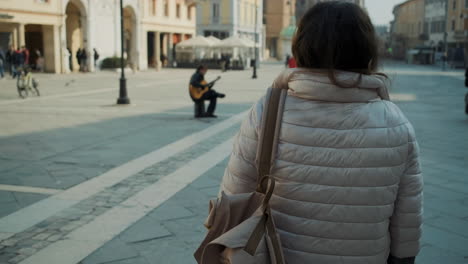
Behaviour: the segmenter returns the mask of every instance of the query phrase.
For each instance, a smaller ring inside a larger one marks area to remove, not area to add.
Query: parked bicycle
[[[28,67],[25,67],[17,69],[18,73],[17,78],[17,87],[18,93],[21,98],[26,98],[30,94],[37,96],[41,96],[38,88],[39,84],[37,80],[32,76],[31,69],[27,68]]]

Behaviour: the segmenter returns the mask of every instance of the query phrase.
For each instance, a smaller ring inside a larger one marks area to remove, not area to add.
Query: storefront
[[[32,11],[13,9],[0,9],[0,46],[4,51],[12,47],[15,49],[26,47],[29,51],[29,55],[27,63],[33,67],[37,64],[39,57],[43,57],[44,61],[44,70],[48,72],[52,72],[56,73],[60,72],[59,47],[59,36],[58,32],[60,24],[60,16],[58,12],[54,12],[50,10],[42,10],[45,6],[40,6]],[[13,5],[19,3],[15,2]]]

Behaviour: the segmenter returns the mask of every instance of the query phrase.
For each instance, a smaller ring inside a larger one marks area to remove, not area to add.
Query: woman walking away
[[[389,101],[386,76],[377,72],[378,58],[378,43],[373,26],[367,13],[353,3],[332,1],[317,4],[305,14],[298,26],[292,49],[298,68],[286,70],[289,92],[281,112],[281,126],[270,174],[277,182],[270,202],[273,217],[280,235],[286,264],[323,263],[360,264],[413,263],[420,249],[422,213],[422,178],[418,154],[418,146],[412,126],[397,106]],[[263,122],[262,114],[266,106],[263,98],[252,109],[240,130],[221,187],[226,194],[234,194],[252,192],[256,190],[256,151]]]

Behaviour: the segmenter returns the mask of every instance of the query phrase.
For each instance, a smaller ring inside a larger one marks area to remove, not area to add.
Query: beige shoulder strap
[[[257,191],[265,193],[265,187],[261,187],[261,179],[265,176],[269,175],[271,167],[271,163],[276,149],[275,139],[279,133],[284,103],[287,93],[289,80],[291,75],[291,71],[284,71],[274,82],[271,88],[269,88],[265,99],[265,103],[263,112],[261,129],[257,151],[257,159],[256,157],[258,174],[257,183]]]

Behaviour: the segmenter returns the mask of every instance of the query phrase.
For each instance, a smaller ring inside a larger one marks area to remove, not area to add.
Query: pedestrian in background
[[[226,64],[227,56],[225,54],[221,54],[220,64],[221,68],[222,73],[223,72],[226,72],[227,68],[226,70]]]
[[[29,64],[30,53],[29,50],[25,47],[27,46],[22,46],[21,49],[22,54],[23,52],[24,60],[22,66],[30,65]]]
[[[0,46],[0,79],[3,79],[4,77],[4,70],[6,63],[6,56],[2,48]]]
[[[468,92],[465,96],[465,112],[468,116]],[[465,71],[465,87],[467,87],[468,89],[468,68],[466,68]]]
[[[286,263],[292,264],[313,263],[368,263],[377,264],[414,263],[420,247],[422,216],[422,189],[423,183],[419,158],[419,150],[413,127],[398,107],[389,100],[387,76],[378,72],[378,40],[368,14],[355,3],[332,1],[319,3],[307,11],[299,23],[293,42],[292,49],[299,68],[286,70],[287,84],[290,89],[283,106],[277,149],[272,165],[270,174],[276,181],[276,186],[270,202],[273,217],[282,242]],[[251,110],[243,124],[235,141],[232,154],[221,185],[221,189],[226,195],[254,192],[257,187],[256,151],[262,125],[266,99],[262,98]]]
[[[161,54],[160,57],[161,62],[163,67],[166,67],[167,63],[167,56],[165,54]]]
[[[36,59],[36,69],[37,71],[42,72],[44,71],[44,59],[41,53],[38,49],[35,49]]]
[[[468,67],[466,68],[465,69],[465,87],[467,87],[468,89]]]
[[[226,54],[226,56],[225,61],[226,59],[225,67],[226,71],[230,70],[231,68],[231,64],[230,66],[231,60],[232,55],[230,54]]]
[[[13,77],[14,71],[14,66],[13,59],[15,51],[13,46],[10,46],[6,54],[6,61],[7,65],[6,66],[11,76]]]
[[[79,71],[82,71],[81,64],[82,66],[81,61],[82,52],[81,48],[78,48],[78,49],[75,56],[77,61],[77,63],[79,67]]]
[[[66,51],[66,55],[68,59],[68,66],[71,73],[73,71],[72,58],[72,53],[70,49],[70,48],[67,47]]]
[[[13,78],[15,78],[19,75],[19,71],[24,67],[25,61],[25,53],[19,48],[14,52],[13,57],[13,63],[14,69]]]
[[[285,65],[286,68],[289,68],[289,61],[291,57],[288,53],[286,56]]]
[[[81,63],[81,67],[80,67],[82,72],[87,72],[88,70],[87,64],[88,58],[88,54],[86,49],[84,47],[81,51],[80,61]]]
[[[294,57],[290,57],[288,61],[288,68],[296,68],[297,66],[296,61]]]
[[[100,56],[96,49],[96,48],[93,49],[94,55],[93,53],[94,61],[94,66],[97,67],[97,62]]]

